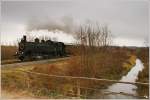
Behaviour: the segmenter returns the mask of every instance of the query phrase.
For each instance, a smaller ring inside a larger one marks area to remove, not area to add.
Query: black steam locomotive
[[[19,43],[19,46],[18,51],[16,55],[17,55],[17,59],[18,58],[22,61],[27,58],[28,59],[44,58],[59,57],[65,56],[66,54],[65,50],[65,46],[64,43],[60,42],[57,42],[49,40],[45,41],[46,40],[41,40],[41,41],[37,38],[33,41],[35,42],[28,42],[25,35],[24,37],[23,35],[23,37]]]

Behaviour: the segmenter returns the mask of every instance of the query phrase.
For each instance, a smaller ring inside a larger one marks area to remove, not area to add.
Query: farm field
[[[101,79],[120,80],[122,76],[127,74],[130,69],[135,65],[135,61],[137,57],[142,59],[143,60],[140,61],[144,62],[144,69],[139,75],[139,79],[136,81],[141,82],[148,82],[148,76],[145,72],[148,70],[145,70],[145,64],[147,64],[147,60],[145,60],[149,58],[141,58],[149,51],[145,51],[144,54],[140,54],[142,52],[133,52],[133,50],[125,49],[126,48],[114,49],[113,47],[113,49],[106,52],[101,53],[97,52],[97,54],[93,55],[92,54],[93,59],[88,58],[88,62],[94,63],[93,62],[94,59],[95,69],[88,69],[85,67],[82,68],[84,69],[80,69],[81,59],[82,61],[81,56],[77,56],[78,54],[75,49],[70,49],[74,56],[72,56],[68,59],[60,61],[49,62],[45,63],[33,64],[20,65],[19,68],[17,65],[12,67],[4,67],[1,69],[2,89],[2,93],[10,93],[10,98],[19,98],[23,97],[40,98],[74,98],[79,97],[78,93],[80,89],[80,98],[89,98],[87,97],[95,91],[89,90],[88,91],[85,89],[80,87],[82,87],[98,89],[105,89],[109,86],[113,84],[114,83],[108,82],[102,82],[83,80],[74,80],[67,78],[62,78],[50,77],[42,76],[26,72],[24,71],[27,71],[46,74],[51,75],[66,76],[70,76],[81,77],[79,76],[88,77],[93,77]],[[140,93],[140,97],[141,96],[148,95],[148,90],[142,91],[142,95],[141,95],[141,91],[142,90],[138,89],[138,93]],[[12,97],[13,91],[19,92],[21,96],[16,96]],[[90,70],[95,72],[92,74],[86,73]],[[5,99],[6,94],[1,94],[3,95]],[[143,77],[145,77],[144,81]],[[78,84],[80,84],[79,86],[78,88]],[[120,63],[115,63],[118,62]],[[142,76],[140,75],[143,74]],[[148,88],[143,88],[146,89]],[[88,97],[91,98],[93,97]]]

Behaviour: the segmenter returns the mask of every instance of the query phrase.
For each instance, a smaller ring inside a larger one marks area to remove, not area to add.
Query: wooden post
[[[80,85],[78,80],[77,83],[77,97],[80,98]]]
[[[83,99],[88,99],[86,98],[88,94],[88,90],[85,90],[85,98]]]

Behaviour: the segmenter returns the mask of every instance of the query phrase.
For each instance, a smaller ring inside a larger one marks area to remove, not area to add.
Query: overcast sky
[[[1,43],[11,42],[16,40],[16,39],[21,37],[27,30],[28,23],[31,19],[35,19],[40,22],[39,20],[45,20],[45,22],[52,22],[48,20],[52,20],[54,22],[52,23],[62,21],[63,18],[70,18],[71,22],[76,24],[80,24],[85,23],[88,21],[95,22],[108,25],[109,28],[114,38],[114,45],[123,45],[125,46],[130,45],[139,46],[143,46],[145,40],[148,36],[148,0],[54,0],[44,1],[40,0],[36,1],[33,0],[29,1],[8,1],[4,0],[6,1],[2,1],[1,5],[2,25],[1,39]],[[61,35],[64,34],[60,32],[60,35],[56,35],[56,37],[60,38],[58,40],[66,42],[72,42],[75,40],[71,37],[71,33],[66,35]],[[37,32],[38,34],[42,34],[44,32]],[[51,33],[47,33],[53,36],[55,35]]]

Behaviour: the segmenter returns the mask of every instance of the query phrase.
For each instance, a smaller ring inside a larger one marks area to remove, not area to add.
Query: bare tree
[[[93,59],[94,59],[96,51],[97,52],[104,52],[99,50],[101,49],[98,48],[102,48],[104,49],[111,44],[112,39],[111,38],[110,31],[109,31],[107,26],[103,26],[99,27],[101,26],[97,24],[95,25],[89,24],[87,25],[81,26],[79,27],[79,31],[77,32],[76,37],[80,46],[81,62],[81,67],[85,68],[84,69],[84,73],[85,71],[86,73],[85,75],[89,76],[93,76],[94,77],[96,72],[95,68],[92,66],[96,66],[93,64],[95,64]]]
[[[82,44],[87,45],[90,47],[93,46],[101,47],[105,46],[109,46],[111,44],[112,40],[111,37],[112,39],[112,37],[108,28],[105,24],[105,26],[101,26],[97,24],[96,25],[88,24],[89,25],[81,26],[80,26],[79,30],[76,35],[77,40],[79,41],[78,43],[82,45]],[[84,44],[83,42],[84,40]]]

